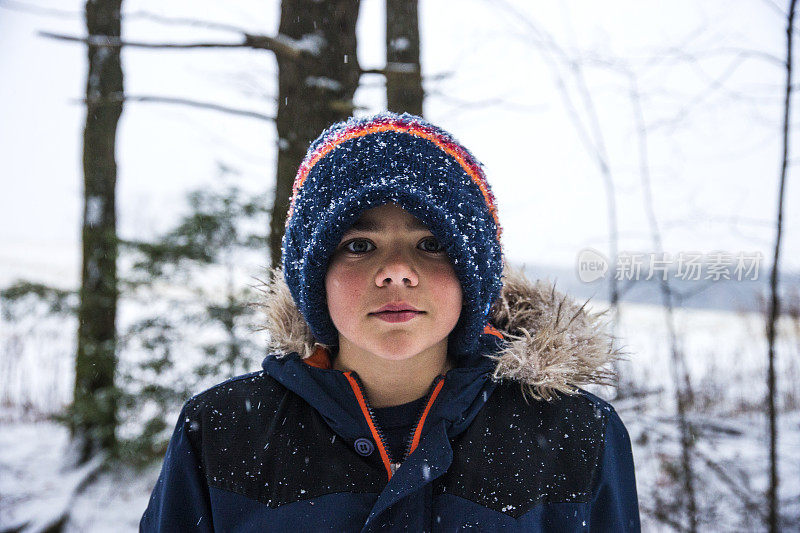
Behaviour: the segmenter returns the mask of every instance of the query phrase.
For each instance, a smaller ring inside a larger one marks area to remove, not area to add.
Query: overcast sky
[[[647,133],[647,154],[656,212],[667,252],[758,251],[770,258],[778,188],[784,72],[777,61],[785,55],[785,23],[780,13],[786,2],[767,0],[730,3],[721,1],[515,2],[517,12],[490,0],[458,0],[420,0],[421,41],[427,118],[451,131],[483,161],[498,199],[507,257],[510,261],[571,266],[582,247],[608,251],[608,222],[604,181],[565,104],[572,101],[583,124],[591,126],[572,70],[546,59],[541,46],[544,34],[581,65],[615,180],[622,251],[654,251],[644,206],[638,134],[631,96],[631,79],[637,81]],[[78,283],[82,200],[81,137],[85,110],[76,102],[84,93],[86,60],[83,46],[41,38],[39,30],[83,35],[82,2],[73,0],[27,0],[24,5],[64,10],[62,17],[19,9],[23,3],[0,0],[0,175],[0,284],[22,276],[72,286]],[[186,191],[218,184],[218,162],[240,170],[236,182],[254,193],[268,189],[274,183],[275,130],[270,122],[166,105],[135,103],[126,106],[118,129],[118,221],[122,236],[146,236],[166,227],[180,212]],[[174,51],[127,49],[122,53],[127,94],[184,97],[275,115],[276,63],[269,52],[241,50]],[[280,2],[235,2],[124,0],[125,13],[145,12],[226,22],[268,36],[276,33]],[[360,66],[378,68],[384,63],[383,0],[362,0],[358,32]],[[122,33],[129,39],[165,42],[239,38],[234,34],[153,23],[135,15],[125,20]],[[800,269],[800,191],[795,164],[787,186],[783,265]],[[383,79],[365,74],[356,97],[360,115],[385,108]],[[796,162],[800,144],[796,133],[792,145]]]

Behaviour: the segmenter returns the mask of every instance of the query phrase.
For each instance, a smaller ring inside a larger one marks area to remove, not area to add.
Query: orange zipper
[[[387,443],[384,436],[375,420],[374,412],[364,392],[359,378],[351,370],[344,373],[351,386],[372,434],[389,479],[400,465],[418,446],[425,420],[444,383],[444,375],[437,376],[432,385],[432,389],[423,411],[413,430],[410,443],[400,462],[396,463],[392,462]]]

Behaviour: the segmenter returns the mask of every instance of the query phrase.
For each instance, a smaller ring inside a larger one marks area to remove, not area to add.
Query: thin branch
[[[693,447],[692,452],[693,457],[700,459],[711,471],[717,475],[719,480],[728,488],[733,495],[737,497],[744,508],[749,512],[758,515],[761,519],[765,518],[765,513],[760,506],[755,500],[748,488],[742,488],[742,482],[735,479],[729,472],[731,465],[727,465],[714,459],[706,453],[702,452],[698,447]],[[658,427],[654,422],[658,422],[670,424],[673,422],[672,417],[657,417],[652,420],[644,423],[648,433],[657,434],[663,438],[668,439],[672,438],[672,434]],[[732,468],[737,471],[740,475],[746,475],[739,466]],[[719,423],[709,419],[712,425],[711,430],[714,431],[718,429],[714,427]]]
[[[785,65],[785,60],[773,54],[766,52],[747,48],[735,47],[722,47],[694,52],[688,52],[684,49],[677,47],[665,49],[666,58],[673,59],[677,59],[683,62],[693,63],[706,58],[720,56],[728,56],[732,55],[741,59],[759,59],[777,66],[782,67]]]
[[[641,69],[641,73],[656,65],[660,66],[678,63],[696,63],[706,59],[715,59],[721,56],[734,56],[746,59],[756,59],[783,68],[785,63],[784,59],[764,51],[747,48],[728,46],[690,52],[684,44],[677,45],[668,47],[655,53],[641,56],[621,56],[614,59],[610,59],[601,55],[597,52],[591,50],[584,52],[581,60],[585,65],[601,67],[613,70],[619,70],[619,65],[634,65],[644,64],[647,68]]]
[[[428,82],[438,82],[453,77],[455,73],[454,71],[446,71],[441,73],[425,75],[422,76],[423,81]],[[385,67],[383,68],[362,68],[360,71],[361,74],[371,74],[385,76],[390,72],[397,72]]]
[[[680,432],[681,458],[685,496],[688,500],[687,509],[690,531],[697,531],[698,522],[695,486],[691,457],[693,445],[693,429],[687,418],[687,410],[692,401],[692,390],[684,353],[679,342],[674,307],[674,291],[668,279],[663,277],[659,281],[659,286],[662,297],[671,357],[670,369],[675,386],[675,394],[677,407],[678,427]],[[629,92],[637,133],[638,155],[643,194],[644,206],[649,223],[653,245],[657,253],[663,253],[663,241],[655,210],[650,173],[648,132],[637,79],[633,72],[629,72]]]
[[[456,98],[447,92],[439,90],[426,91],[426,97],[436,97],[443,101],[454,104],[450,111],[451,112],[464,109],[479,108],[485,108],[491,106],[499,108],[530,112],[541,112],[545,109],[546,105],[528,105],[510,101],[504,96],[500,96],[478,100],[468,100]]]
[[[739,226],[741,225],[753,227],[773,227],[774,223],[766,219],[761,219],[753,217],[747,217],[736,215],[728,216],[709,214],[700,214],[692,213],[692,214],[671,220],[662,223],[662,229],[684,228],[689,227],[696,227],[699,222],[707,223],[722,224],[729,226]]]
[[[559,46],[552,35],[535,23],[509,3],[504,1],[499,3],[507,12],[511,13],[526,26],[543,58],[550,66],[567,112],[571,119],[580,139],[590,156],[593,157],[601,175],[606,193],[606,205],[608,220],[608,231],[609,253],[613,267],[616,268],[618,251],[619,233],[617,217],[616,194],[616,187],[610,164],[609,156],[605,144],[603,131],[600,125],[593,99],[585,80],[581,63],[569,56],[563,48]],[[609,298],[613,316],[612,321],[612,335],[619,321],[619,292],[616,276],[611,276],[609,286]],[[572,75],[572,81],[578,92],[578,97],[583,107],[586,120],[579,113],[567,87],[566,76],[562,73],[563,65],[567,66]]]
[[[149,48],[177,48],[181,49],[200,48],[217,48],[244,47],[244,43],[151,43],[132,41],[125,41],[121,39],[97,35],[86,37],[81,37],[49,32],[39,32],[39,35],[46,38],[82,43],[99,47],[115,48],[126,47]]]
[[[65,17],[83,17],[85,12],[79,11],[74,11],[51,8],[47,8],[13,0],[0,0],[0,8],[8,9],[10,10],[48,16]]]
[[[764,4],[769,7],[783,19],[787,18],[787,13],[783,10],[784,9],[773,1],[775,0],[762,0]]]
[[[745,490],[741,489],[741,483],[730,475],[728,471],[728,465],[723,466],[707,455],[694,448],[693,453],[702,460],[711,471],[715,473],[718,477],[739,500],[742,505],[749,514],[755,514],[763,521],[767,516],[757,501]]]
[[[183,98],[142,95],[135,96],[129,95],[121,95],[117,94],[107,98],[87,99],[80,99],[76,101],[90,105],[105,105],[114,104],[122,102],[134,102],[159,103],[180,105],[211,110],[217,111],[233,115],[259,119],[265,121],[274,122],[274,117],[258,112],[233,108],[208,102],[197,101]]]
[[[367,69],[362,69],[361,72],[363,74],[370,74],[385,75],[386,73],[385,69],[381,68],[369,68]]]
[[[288,38],[284,36],[273,38],[251,34],[241,27],[207,20],[176,17],[168,17],[145,11],[135,11],[124,15],[124,19],[142,19],[166,25],[195,27],[219,31],[225,31],[242,34],[253,42],[261,45],[260,39],[273,39],[274,43],[262,47],[273,50],[277,46],[284,44]],[[397,66],[393,69],[389,66],[379,68],[361,69],[361,74],[374,74],[384,76],[393,72],[397,72]],[[422,81],[431,82],[440,81],[453,76],[454,72],[442,72],[442,73],[424,76]]]
[[[244,28],[232,25],[211,21],[178,17],[169,17],[145,11],[136,11],[123,14],[123,20],[138,19],[142,19],[157,23],[166,25],[196,27],[212,30],[227,31],[235,33],[244,34],[248,33]]]
[[[685,526],[679,521],[672,516],[658,509],[657,506],[651,507],[644,503],[639,503],[642,514],[653,517],[657,521],[666,525],[679,532],[684,530]]]
[[[235,43],[206,42],[186,43],[158,43],[135,41],[128,41],[118,38],[113,38],[97,35],[83,37],[47,32],[39,32],[41,36],[58,40],[83,43],[91,46],[113,48],[128,47],[152,49],[195,49],[218,48],[242,48],[270,50],[276,54],[292,59],[298,59],[307,54],[316,55],[313,48],[286,37],[276,38],[264,35],[254,35],[245,33],[241,42]]]
[[[706,87],[699,91],[683,106],[675,113],[673,117],[663,119],[650,123],[648,127],[653,131],[666,127],[673,129],[681,122],[689,116],[690,112],[706,100],[715,92],[724,88],[724,82],[734,74],[742,64],[745,59],[740,56],[736,56],[731,62],[722,74],[711,80]]]

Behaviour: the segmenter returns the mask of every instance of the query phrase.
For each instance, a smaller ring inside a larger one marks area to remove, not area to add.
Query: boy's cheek
[[[349,273],[341,269],[326,276],[326,301],[331,313],[336,312],[347,312],[354,314],[358,312],[357,305],[361,299],[364,291],[363,286],[363,282],[357,274],[351,272]]]
[[[356,272],[351,269],[340,267],[334,267],[327,272],[325,281],[326,291],[329,295],[332,293],[336,294],[344,292],[356,291],[360,291],[364,282],[363,275]]]

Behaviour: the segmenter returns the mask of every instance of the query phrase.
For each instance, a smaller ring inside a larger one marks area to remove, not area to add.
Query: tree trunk
[[[418,0],[386,0],[386,80],[387,106],[389,110],[400,113],[407,112],[423,117],[423,102],[424,96],[421,77],[418,8]]]
[[[117,244],[115,202],[116,173],[115,146],[117,125],[122,111],[122,103],[113,99],[123,94],[123,79],[119,48],[101,47],[88,44],[88,74],[86,88],[87,109],[83,150],[84,189],[82,282],[80,292],[78,340],[71,433],[78,453],[77,462],[83,463],[100,450],[111,450],[116,444],[117,398],[114,380],[116,365]],[[121,0],[86,0],[86,27],[90,36],[120,37],[120,20]]]
[[[281,241],[295,175],[309,145],[326,127],[351,115],[354,108],[353,97],[358,85],[360,73],[356,52],[356,26],[360,0],[334,0],[323,2],[311,0],[282,0],[279,34],[298,40],[315,37],[318,48],[316,54],[305,54],[299,59],[289,59],[276,54],[279,72],[279,90],[276,123],[278,138],[278,153],[275,195],[270,224],[270,254],[273,268],[280,263]]]
[[[797,0],[791,0],[787,17],[787,28],[786,79],[784,106],[784,116],[782,136],[783,143],[776,226],[776,237],[770,283],[771,296],[767,326],[768,354],[768,409],[770,444],[770,483],[768,491],[768,524],[770,533],[780,531],[778,458],[777,445],[777,409],[776,402],[777,392],[775,362],[775,349],[776,323],[780,315],[779,286],[779,268],[785,188],[789,156],[789,144],[792,86],[793,21]]]

